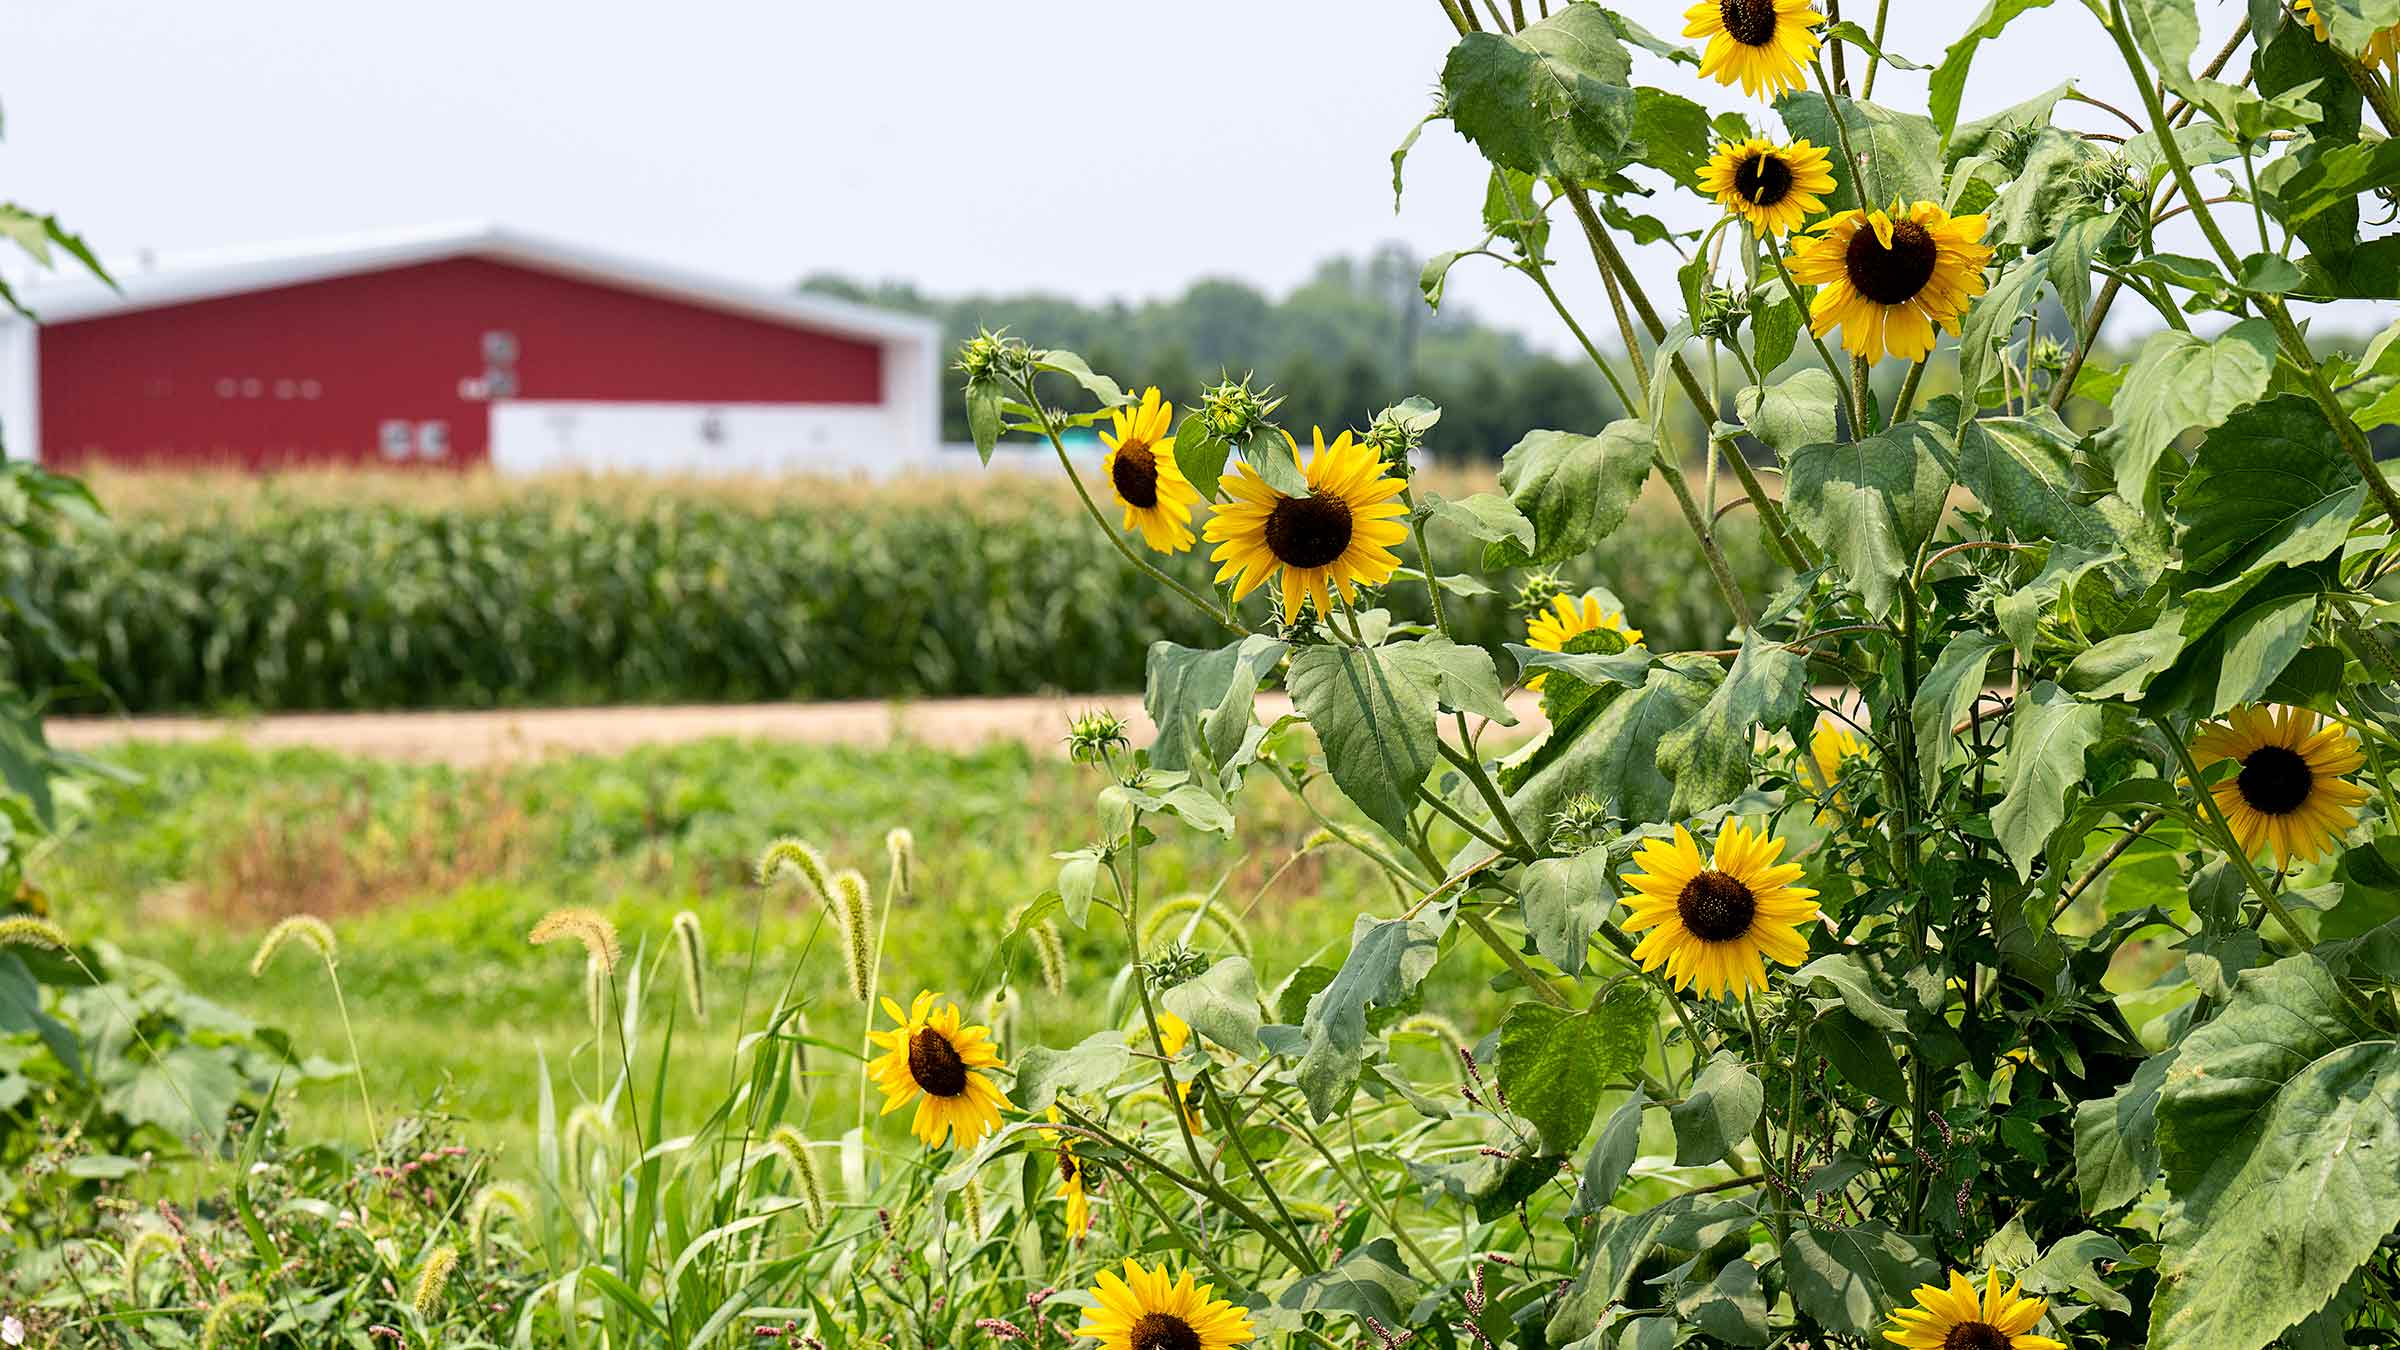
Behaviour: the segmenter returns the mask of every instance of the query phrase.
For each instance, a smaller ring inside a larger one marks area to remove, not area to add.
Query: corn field
[[[450,490],[193,494],[199,509],[174,509],[172,484],[127,488],[134,505],[105,526],[84,527],[55,548],[9,556],[6,570],[34,616],[0,624],[13,680],[63,711],[258,711],[950,696],[1140,688],[1144,635],[1196,646],[1212,640],[1205,622],[1144,585],[1105,539],[1070,525],[1068,498],[1010,483],[977,498],[948,485],[763,489],[749,500],[721,488],[540,484]],[[1653,631],[1690,646],[1713,646],[1704,583],[1651,546],[1644,511],[1597,570]],[[1421,583],[1394,583],[1389,602],[1403,615],[1425,609]],[[1469,565],[1471,541],[1435,532],[1446,569]],[[1498,609],[1475,639],[1494,646],[1517,635]],[[26,630],[45,618],[60,634],[56,653]],[[78,667],[107,672],[105,691],[77,678]],[[1197,558],[1182,561],[1194,583],[1210,574]]]

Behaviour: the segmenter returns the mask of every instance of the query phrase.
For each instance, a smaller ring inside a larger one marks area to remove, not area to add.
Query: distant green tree
[[[1403,245],[1388,242],[1362,258],[1331,257],[1280,301],[1237,279],[1203,278],[1169,299],[1091,304],[1049,293],[935,297],[906,282],[869,282],[826,272],[799,281],[799,290],[937,318],[951,344],[984,327],[1006,327],[1041,343],[1083,351],[1096,367],[1135,387],[1154,385],[1181,406],[1223,376],[1250,376],[1286,397],[1278,419],[1305,442],[1310,427],[1360,427],[1379,409],[1415,393],[1444,407],[1444,421],[1429,450],[1438,457],[1465,461],[1495,459],[1531,429],[1595,430],[1618,413],[1607,389],[1577,367],[1533,351],[1514,333],[1484,325],[1469,309],[1454,302],[1438,312],[1427,309],[1416,287],[1422,261]],[[943,435],[954,442],[968,437],[962,390],[955,381],[944,380]]]

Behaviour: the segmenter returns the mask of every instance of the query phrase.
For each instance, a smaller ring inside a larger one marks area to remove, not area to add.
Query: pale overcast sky
[[[1422,113],[1452,35],[1433,0],[1220,0],[1206,5],[1046,0],[1031,4],[596,0],[424,0],[373,6],[312,0],[13,0],[0,27],[0,196],[56,211],[114,257],[464,219],[490,220],[767,284],[819,270],[909,279],[937,292],[1047,287],[1088,299],[1168,295],[1200,275],[1233,275],[1281,292],[1324,257],[1399,238],[1422,254],[1476,241],[1482,162],[1446,127],[1429,132],[1409,162],[1405,209],[1393,215],[1387,155]],[[2063,0],[1988,47],[1966,98],[1970,119],[2066,80],[2130,109],[2130,85],[2082,4]],[[1530,283],[1487,264],[1454,272],[1449,295],[1555,349],[1565,340]],[[1889,48],[1929,65],[1979,6],[1964,0],[1919,1],[1894,8]],[[1646,76],[1722,108],[1743,100],[1643,57]],[[1664,35],[1680,32],[1681,0],[1624,0],[1620,10]],[[1560,247],[1568,296],[1600,318],[1588,258]],[[2239,18],[2240,0],[2201,0],[2210,51]],[[1921,106],[1923,75],[1886,75],[1879,100]],[[1670,216],[1699,222],[1711,208],[1677,193]],[[2068,106],[2063,122],[2107,129],[2106,113]]]

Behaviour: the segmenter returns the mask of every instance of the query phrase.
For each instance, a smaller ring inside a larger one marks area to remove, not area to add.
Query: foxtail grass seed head
[[[451,1274],[457,1263],[457,1249],[447,1245],[437,1247],[428,1255],[415,1284],[412,1296],[412,1308],[420,1319],[430,1317],[439,1306]]]
[[[1446,1051],[1455,1065],[1458,1057],[1465,1049],[1468,1043],[1460,1029],[1446,1018],[1430,1013],[1417,1013],[1403,1020],[1394,1029],[1398,1033],[1428,1035],[1442,1042]]]
[[[511,1217],[521,1224],[532,1223],[532,1198],[523,1188],[509,1182],[493,1182],[480,1189],[470,1201],[466,1214],[470,1243],[480,1262],[488,1251],[493,1228],[502,1217]]]
[[[768,1135],[768,1147],[781,1158],[789,1172],[811,1229],[822,1230],[830,1222],[831,1206],[823,1180],[810,1151],[811,1143],[790,1125],[779,1125]]]
[[[1066,958],[1062,936],[1053,922],[1044,920],[1030,928],[1028,935],[1032,942],[1040,969],[1040,974],[1045,990],[1053,996],[1063,996],[1067,987]]]
[[[570,1109],[562,1129],[562,1139],[567,1157],[580,1167],[584,1159],[587,1143],[594,1155],[605,1149],[614,1126],[608,1108],[598,1103],[583,1102]]]
[[[915,840],[912,832],[904,827],[894,827],[886,833],[885,846],[890,863],[895,899],[913,894]]]
[[[761,853],[755,867],[755,877],[759,885],[769,885],[786,874],[798,877],[809,892],[823,902],[831,902],[832,894],[829,869],[821,852],[812,845],[795,837],[786,836],[773,841]]]
[[[264,1316],[268,1306],[260,1293],[242,1291],[222,1297],[209,1311],[203,1323],[200,1341],[201,1350],[230,1350],[240,1344],[241,1325],[255,1316]]]
[[[1177,897],[1157,906],[1145,920],[1141,934],[1142,946],[1147,949],[1168,940],[1187,941],[1206,930],[1217,934],[1244,956],[1252,954],[1250,935],[1237,916],[1216,905],[1210,896],[1194,893]]]
[[[978,1184],[970,1177],[959,1190],[962,1216],[967,1228],[970,1241],[979,1240],[984,1230],[984,1213],[983,1198]]]
[[[15,946],[28,946],[46,950],[63,951],[71,946],[69,938],[63,929],[51,921],[28,915],[13,915],[0,920],[0,947]]]
[[[528,932],[528,941],[534,945],[545,945],[554,941],[571,938],[582,945],[590,958],[605,967],[606,972],[613,973],[621,954],[617,931],[609,920],[589,908],[571,907],[551,911]]]
[[[1071,720],[1066,741],[1071,761],[1081,764],[1098,764],[1130,747],[1128,721],[1105,708],[1094,708],[1078,715]]]
[[[870,1000],[874,984],[873,919],[873,899],[866,879],[854,870],[846,870],[833,877],[831,906],[844,939],[850,989],[853,997],[863,1004]]]
[[[145,1228],[125,1248],[123,1276],[126,1302],[139,1306],[142,1302],[140,1286],[142,1272],[151,1259],[174,1252],[178,1240],[165,1229]]]
[[[704,938],[699,917],[693,911],[685,910],[675,915],[671,924],[673,947],[688,1003],[695,1020],[705,1022],[707,1017],[707,976]]]
[[[314,915],[296,914],[287,917],[273,926],[262,940],[250,963],[249,972],[253,978],[260,978],[283,947],[292,942],[299,942],[315,953],[329,971],[338,965],[338,951],[335,936],[329,925]]]

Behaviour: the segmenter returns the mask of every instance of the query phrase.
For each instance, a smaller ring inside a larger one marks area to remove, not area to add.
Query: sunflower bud
[[[1407,478],[1413,470],[1415,454],[1421,447],[1425,434],[1441,418],[1440,410],[1422,397],[1413,397],[1378,413],[1362,440],[1377,451],[1392,477]]]
[[[2047,335],[2039,335],[2032,340],[2028,349],[2028,362],[2033,369],[2056,375],[2064,370],[2068,355],[2066,347],[2057,338]]]
[[[2142,176],[2120,151],[2088,153],[2078,160],[2070,174],[2071,190],[2089,204],[2102,209],[2113,209],[2143,200],[2146,194],[2146,185]]]
[[[1072,762],[1088,764],[1103,763],[1109,756],[1129,748],[1129,722],[1107,709],[1092,709],[1071,720],[1066,742]]]
[[[1240,380],[1226,380],[1204,391],[1201,400],[1201,414],[1209,430],[1219,438],[1233,442],[1242,441],[1265,423],[1267,417],[1281,401],[1271,391],[1253,391],[1247,375]]]
[[[1601,842],[1613,832],[1617,822],[1601,801],[1588,793],[1578,792],[1552,818],[1551,844],[1556,848],[1580,852]]]
[[[1543,570],[1528,574],[1519,585],[1511,601],[1512,608],[1523,613],[1532,614],[1547,608],[1552,600],[1567,591],[1567,586],[1554,572]]]
[[[1695,331],[1700,336],[1721,341],[1730,340],[1738,333],[1747,315],[1744,298],[1731,290],[1712,286],[1701,297],[1699,306],[1692,316]]]
[[[2030,123],[2003,129],[1994,140],[1994,155],[2012,176],[2023,173],[2046,128],[2038,124]]]
[[[970,382],[979,382],[997,375],[1013,373],[1028,362],[1029,351],[1023,342],[1007,337],[1005,328],[998,330],[980,329],[975,336],[961,344],[955,368],[966,375]]]
[[[1162,992],[1195,979],[1206,972],[1212,962],[1209,956],[1177,941],[1157,953],[1155,959],[1139,966],[1153,992]]]

